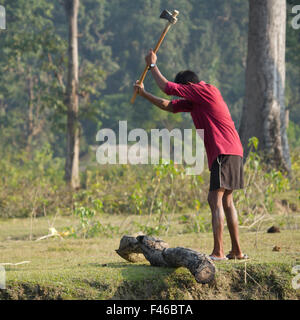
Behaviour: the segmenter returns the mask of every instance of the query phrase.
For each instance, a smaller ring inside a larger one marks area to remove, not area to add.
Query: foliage
[[[0,217],[24,217],[32,215],[35,216],[43,216],[49,213],[54,214],[60,207],[67,206],[70,200],[70,196],[65,186],[63,179],[63,163],[62,159],[54,158],[49,145],[45,145],[41,150],[35,150],[32,155],[25,151],[17,153],[7,153],[1,152],[0,171],[6,173],[1,175],[0,192]]]
[[[286,46],[286,73],[287,77],[286,82],[286,105],[290,112],[290,118],[294,124],[291,124],[295,129],[296,136],[290,142],[293,146],[298,145],[299,147],[300,134],[299,130],[300,122],[300,92],[296,88],[300,88],[300,76],[299,78],[300,70],[300,44],[299,31],[292,28],[291,22],[295,15],[296,14],[292,14],[292,9],[295,5],[299,5],[299,2],[294,0],[288,0],[287,5]]]
[[[1,157],[0,217],[36,217],[51,214],[75,215],[80,222],[74,229],[78,236],[88,237],[105,232],[115,232],[101,222],[101,214],[128,213],[156,218],[157,229],[150,230],[147,220],[139,227],[152,233],[167,232],[170,228],[170,218],[175,212],[180,214],[193,213],[187,218],[186,229],[201,232],[210,228],[210,224],[201,215],[203,211],[209,211],[204,188],[209,182],[209,173],[206,169],[201,176],[185,176],[183,166],[161,163],[156,166],[135,166],[119,165],[111,167],[94,167],[92,161],[83,162],[95,140],[96,132],[103,126],[117,130],[119,120],[128,120],[128,130],[139,127],[149,130],[153,128],[190,128],[192,124],[190,115],[165,113],[138,99],[133,107],[129,102],[133,82],[144,68],[144,56],[149,47],[154,46],[165,22],[157,18],[162,8],[177,8],[180,12],[179,20],[163,43],[158,55],[160,68],[170,81],[180,69],[194,69],[202,79],[219,87],[238,128],[244,92],[244,76],[247,45],[248,1],[237,0],[229,1],[215,0],[211,2],[195,0],[151,0],[135,2],[127,0],[94,0],[80,1],[79,30],[80,78],[79,82],[81,133],[81,177],[83,189],[73,193],[63,184],[63,159],[65,152],[66,109],[64,103],[67,63],[67,47],[68,31],[65,14],[60,1],[14,0],[2,0],[7,12],[7,30],[0,32],[0,153]],[[254,137],[251,141],[252,150],[245,165],[246,190],[237,192],[237,206],[241,207],[240,220],[246,227],[256,222],[260,216],[274,213],[276,197],[289,189],[299,191],[299,105],[299,32],[291,28],[291,7],[296,4],[294,0],[288,0],[286,64],[287,73],[286,102],[291,118],[288,135],[291,147],[293,175],[290,182],[278,171],[268,170],[256,150],[258,142]],[[144,85],[154,94],[162,95],[148,76]],[[101,201],[102,209],[95,209],[95,201]]]
[[[94,144],[96,132],[101,126],[116,129],[120,120],[127,120],[129,129],[140,127],[147,129],[165,127],[171,130],[175,127],[186,128],[192,126],[191,118],[183,114],[172,114],[161,111],[138,98],[134,107],[129,102],[133,83],[144,68],[144,56],[149,47],[154,46],[166,22],[157,18],[162,7],[171,8],[176,7],[180,12],[179,20],[165,40],[159,53],[159,66],[168,79],[172,80],[178,71],[184,69],[194,69],[201,79],[218,86],[227,102],[236,125],[238,128],[244,92],[244,78],[247,44],[248,2],[241,0],[227,1],[215,0],[211,2],[195,0],[158,0],[133,2],[128,0],[89,0],[80,2],[79,23],[80,89],[80,118],[82,129],[81,143],[82,153],[86,153],[89,145]],[[14,146],[22,149],[26,147],[39,148],[45,143],[49,143],[57,156],[63,156],[65,151],[66,109],[63,102],[66,79],[67,62],[67,46],[68,32],[65,15],[60,1],[14,0],[3,0],[1,4],[7,8],[7,30],[0,32],[1,47],[0,52],[0,140],[2,146]],[[295,4],[295,0],[289,0],[287,11],[287,65],[286,104],[290,111],[290,115],[292,122],[289,137],[293,146],[299,145],[299,113],[299,32],[291,28],[291,7]],[[144,85],[155,94],[162,95],[148,76]],[[32,82],[32,91],[28,89]]]
[[[244,225],[253,225],[267,215],[273,213],[274,209],[274,204],[278,194],[290,189],[290,183],[287,177],[283,176],[281,172],[274,169],[270,169],[267,164],[263,162],[263,157],[257,151],[259,141],[256,137],[252,137],[249,141],[250,152],[244,167],[245,181],[245,188],[237,192],[236,205],[240,213],[239,215],[240,223]]]
[[[82,197],[82,193],[73,195],[75,200],[74,207],[74,215],[79,218],[79,224],[76,228],[72,227],[69,227],[64,230],[68,232],[68,236],[77,238],[78,237],[89,238],[104,234],[110,238],[116,231],[118,234],[118,228],[110,225],[103,225],[100,221],[95,219],[97,215],[101,215],[103,211],[103,204],[101,200],[97,199],[91,201],[91,207],[87,207],[81,206],[80,201],[76,201]]]
[[[132,214],[143,217],[141,221],[133,222],[134,230],[154,235],[167,234],[175,227],[171,224],[175,216],[179,215],[178,222],[184,227],[182,232],[205,232],[211,230],[210,211],[206,200],[209,181],[209,172],[206,168],[201,176],[186,176],[184,166],[175,165],[171,160],[169,164],[163,161],[155,166],[143,166],[119,165],[98,167],[88,166],[82,176],[82,182],[83,188],[75,192],[68,190],[65,186],[63,179],[63,160],[54,157],[49,145],[45,145],[43,149],[35,152],[30,156],[25,152],[18,154],[1,154],[0,171],[7,173],[1,177],[0,192],[0,217],[29,217],[33,218],[42,216],[73,215],[77,221],[63,230],[64,236],[89,238],[101,235],[111,236],[120,233],[120,227],[105,221],[103,214],[108,215],[121,214],[125,215]],[[299,200],[299,189],[300,162],[299,153],[292,153],[292,177],[290,181],[278,171],[268,168],[262,160],[262,155],[257,152],[258,140],[254,136],[249,142],[251,151],[244,167],[245,175],[245,190],[235,191],[235,204],[238,209],[239,219],[242,226],[249,227],[255,226],[265,219],[270,219],[273,214],[277,212],[277,204],[282,202],[284,193],[291,192],[292,197],[287,198],[292,207],[296,207]]]
[[[292,149],[295,148],[300,148],[300,141],[299,136],[300,138],[300,126],[298,125],[292,121],[291,122],[290,120],[288,129],[287,131],[289,143]]]

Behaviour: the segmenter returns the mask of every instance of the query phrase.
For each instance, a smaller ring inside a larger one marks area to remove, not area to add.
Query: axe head
[[[177,22],[177,18],[175,17],[180,13],[176,10],[174,10],[173,13],[171,13],[167,10],[165,10],[161,13],[160,18],[165,19],[169,21],[169,23],[174,24]]]

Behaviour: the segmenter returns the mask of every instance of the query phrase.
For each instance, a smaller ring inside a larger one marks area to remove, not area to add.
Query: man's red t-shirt
[[[173,110],[174,113],[181,112],[190,112],[196,129],[204,129],[204,143],[208,160],[209,169],[211,169],[213,162],[220,154],[233,155],[238,155],[243,157],[243,148],[237,131],[227,106],[219,90],[214,86],[201,81],[201,83],[184,85],[172,82],[168,82],[164,90],[167,95],[182,97],[183,99],[172,100]]]

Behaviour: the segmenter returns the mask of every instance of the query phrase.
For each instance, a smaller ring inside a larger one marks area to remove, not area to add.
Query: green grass
[[[300,290],[292,290],[291,281],[292,277],[291,268],[300,263],[300,230],[284,230],[275,234],[268,234],[265,227],[255,230],[241,229],[241,241],[243,250],[252,258],[246,263],[238,261],[217,262],[217,273],[215,281],[208,285],[197,284],[189,271],[183,268],[176,269],[151,267],[147,261],[137,264],[127,263],[113,251],[119,247],[120,236],[108,237],[99,237],[91,239],[66,239],[52,238],[34,242],[37,237],[47,234],[49,225],[53,224],[59,231],[75,223],[73,217],[57,217],[56,219],[44,217],[36,219],[14,219],[0,221],[0,263],[30,261],[30,263],[16,266],[6,266],[6,290],[0,290],[0,299],[300,299]],[[185,233],[186,224],[175,224],[175,216],[174,223],[167,234],[159,235],[172,247],[180,246],[189,247],[208,254],[211,252],[213,242],[211,233]],[[132,221],[146,222],[147,217],[139,216],[111,216],[103,218],[107,222],[122,229],[131,231]],[[230,251],[230,241],[227,230],[224,241],[226,251]],[[272,250],[275,245],[282,249],[278,252]],[[32,240],[28,240],[31,232]]]

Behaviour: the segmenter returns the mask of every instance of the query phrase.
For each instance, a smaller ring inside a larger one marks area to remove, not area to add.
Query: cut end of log
[[[129,262],[133,263],[142,262],[140,261],[145,261],[145,259],[143,255],[138,253],[125,253],[118,249],[116,250],[115,250],[118,255]]]
[[[193,273],[194,277],[197,282],[202,284],[206,284],[210,282],[214,279],[216,270],[214,265],[208,261],[207,260],[204,264],[202,263]]]
[[[144,261],[145,259],[142,253],[142,251],[140,247],[136,238],[132,236],[123,236],[120,242],[119,249],[115,250],[118,255],[124,259],[132,263]]]

